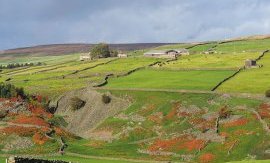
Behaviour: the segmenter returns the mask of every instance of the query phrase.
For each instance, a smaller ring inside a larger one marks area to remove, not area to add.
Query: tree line
[[[10,63],[6,65],[0,65],[0,69],[11,69],[21,67],[36,66],[40,66],[44,64],[40,62],[37,63],[20,63],[22,64],[18,63]]]

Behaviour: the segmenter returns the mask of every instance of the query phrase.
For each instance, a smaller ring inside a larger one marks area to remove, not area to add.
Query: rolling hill
[[[27,111],[27,107],[22,108],[25,112],[20,112],[8,114],[0,120],[0,156],[7,156],[15,154],[28,155],[50,159],[54,158],[82,162],[109,162],[113,160],[117,162],[148,162],[152,161],[189,162],[223,162],[265,160],[270,159],[270,99],[265,96],[265,91],[270,89],[269,78],[270,74],[269,59],[270,39],[266,36],[255,36],[225,41],[214,41],[197,44],[154,44],[110,45],[114,48],[129,50],[129,58],[105,58],[82,62],[78,60],[82,48],[88,49],[90,45],[54,45],[6,51],[3,56],[16,56],[16,59],[2,58],[0,64],[34,62],[42,62],[46,64],[7,69],[3,69],[0,73],[0,81],[24,88],[25,92],[32,96],[42,97],[47,100],[47,105],[31,112]],[[143,57],[142,53],[148,49],[159,50],[173,49],[175,48],[187,48],[191,53],[187,56],[181,56],[175,60],[162,58]],[[41,135],[46,135],[46,130],[42,128],[42,124],[58,132],[52,136],[56,139],[62,138],[67,145],[64,155],[56,154],[60,144],[53,139],[44,141],[40,144]],[[31,144],[29,148],[12,148],[4,142],[17,142],[16,139]],[[15,110],[16,99],[0,99],[0,110],[8,105]],[[251,68],[244,68],[246,59],[257,60],[258,66]],[[16,132],[13,128],[23,125],[26,133]],[[40,135],[34,135],[30,127],[33,123]],[[75,97],[80,106],[74,108],[74,101]],[[214,49],[214,54],[204,53],[210,49]],[[25,101],[25,105],[29,102],[39,104],[35,101]],[[54,110],[48,117],[46,112]]]
[[[14,49],[12,49],[0,51],[0,57],[13,56],[39,56],[56,55],[60,55],[76,53],[82,53],[89,52],[89,49],[94,45],[96,44],[54,44],[50,45],[42,45],[30,47],[26,47]],[[110,48],[117,50],[125,51],[129,51],[145,49],[157,47],[162,45],[166,45],[171,43],[135,43],[133,44],[109,44]]]

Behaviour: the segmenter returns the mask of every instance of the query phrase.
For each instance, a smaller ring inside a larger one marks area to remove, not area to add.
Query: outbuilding
[[[186,49],[174,49],[170,50],[155,50],[149,51],[145,53],[144,54],[145,57],[149,57],[162,58],[177,58],[178,56],[185,55],[189,55],[189,51]]]
[[[83,53],[85,54],[81,54],[80,57],[80,61],[92,60],[91,53]]]
[[[250,68],[258,66],[257,65],[257,64],[256,60],[247,59],[245,62],[245,68]]]

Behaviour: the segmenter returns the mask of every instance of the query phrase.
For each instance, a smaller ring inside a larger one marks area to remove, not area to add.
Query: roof
[[[169,52],[174,51],[180,53],[184,53],[188,52],[188,50],[183,48],[184,49],[177,49],[163,50],[152,50],[145,53],[143,54],[148,55],[157,54],[155,55],[165,54]]]

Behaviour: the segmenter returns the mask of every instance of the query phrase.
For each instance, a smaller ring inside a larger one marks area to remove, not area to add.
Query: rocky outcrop
[[[69,131],[74,134],[84,138],[89,138],[93,129],[94,129],[107,118],[115,115],[121,111],[126,109],[129,105],[128,100],[123,99],[109,95],[111,99],[110,103],[106,104],[102,101],[102,97],[103,93],[100,93],[90,88],[86,88],[78,90],[69,92],[64,95],[56,102],[58,106],[57,106],[55,114],[63,116],[68,125],[66,128]],[[75,97],[79,97],[81,100],[85,101],[85,105],[81,108],[77,110],[72,109],[70,102],[70,100]]]

